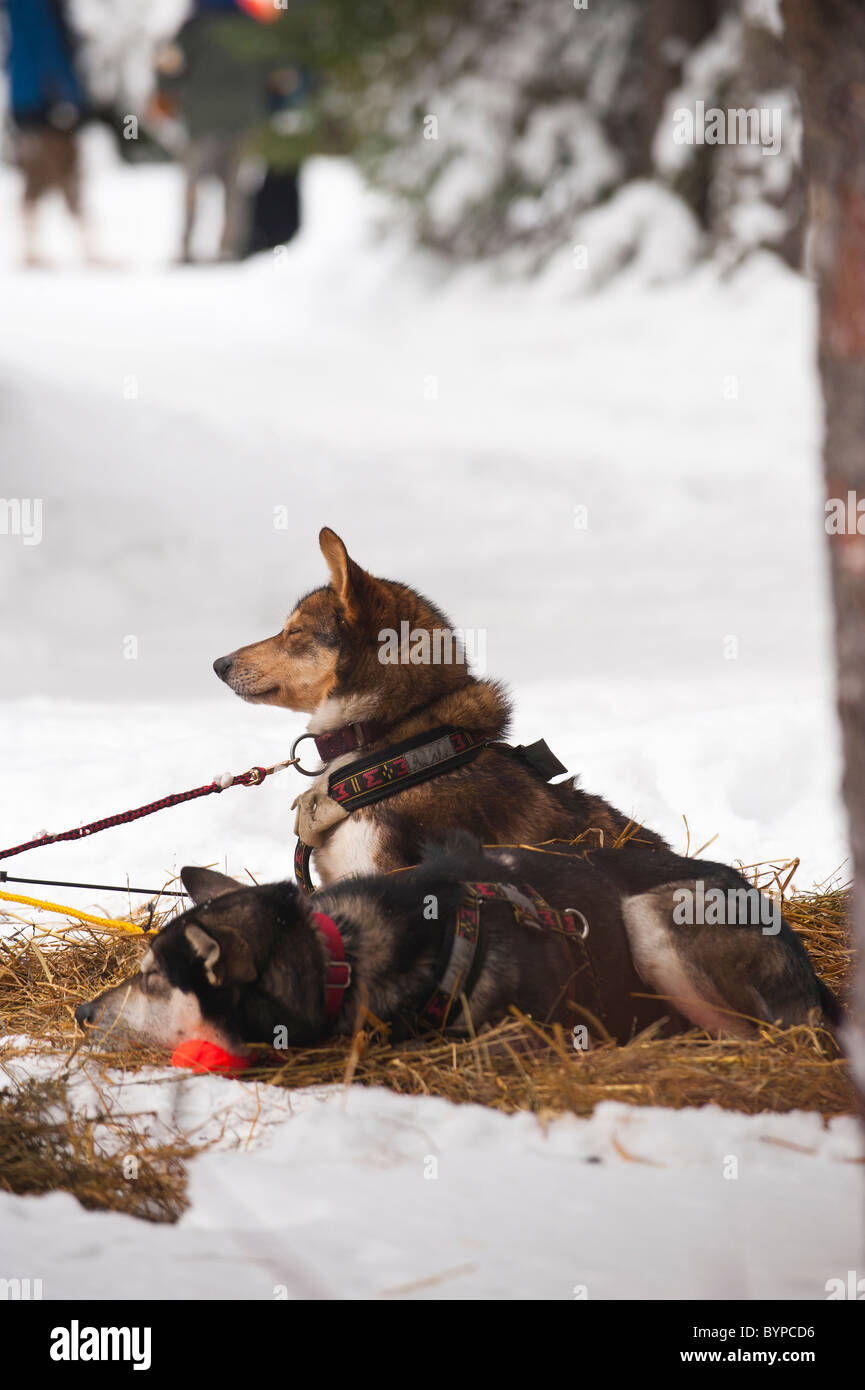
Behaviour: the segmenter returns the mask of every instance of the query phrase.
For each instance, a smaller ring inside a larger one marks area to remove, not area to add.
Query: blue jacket
[[[11,114],[16,121],[50,118],[51,108],[63,102],[83,112],[85,105],[84,92],[75,70],[73,46],[60,9],[55,0],[6,0],[9,32],[9,42],[6,61],[10,82]]]

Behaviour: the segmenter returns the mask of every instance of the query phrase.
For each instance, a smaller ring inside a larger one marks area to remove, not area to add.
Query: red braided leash
[[[262,785],[267,775],[295,764],[298,759],[291,759],[268,768],[254,767],[244,774],[214,780],[210,783],[188,791],[171,795],[148,804],[54,835],[44,835],[0,852],[0,859],[11,857],[33,848],[65,841],[73,841],[112,827],[128,823],[162,810],[201,797],[220,792],[228,787],[239,785],[250,786]]]

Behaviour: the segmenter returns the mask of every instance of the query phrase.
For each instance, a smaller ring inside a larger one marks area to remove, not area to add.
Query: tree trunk
[[[798,75],[804,118],[804,160],[810,184],[812,247],[819,294],[819,363],[825,407],[824,472],[828,499],[865,499],[865,7],[862,0],[782,0],[789,47]],[[865,1110],[865,533],[864,515],[848,514],[846,531],[829,537],[835,611],[838,700],[844,759],[844,789],[853,861],[854,885],[852,921],[859,962],[847,1039],[862,1103]]]
[[[651,177],[654,171],[652,148],[654,137],[667,97],[680,83],[683,63],[689,52],[709,34],[717,22],[720,8],[719,0],[648,0],[642,12],[643,32],[643,59],[641,115],[636,167],[632,172],[642,177]]]

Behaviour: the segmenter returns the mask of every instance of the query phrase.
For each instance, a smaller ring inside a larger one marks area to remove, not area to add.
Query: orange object
[[[180,1044],[172,1054],[171,1065],[180,1068],[188,1068],[199,1074],[215,1073],[230,1074],[244,1070],[250,1066],[252,1059],[248,1056],[230,1053],[217,1045],[202,1039],[189,1039]]]
[[[262,23],[272,23],[280,17],[281,9],[272,0],[237,0],[239,6]]]

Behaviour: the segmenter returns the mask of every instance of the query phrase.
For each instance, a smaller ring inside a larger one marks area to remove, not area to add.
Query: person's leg
[[[19,134],[16,143],[16,161],[23,180],[21,208],[22,242],[22,258],[25,265],[31,268],[40,265],[41,261],[38,251],[37,219],[37,203],[44,189],[44,157],[41,146],[42,136],[40,131],[26,130]]]
[[[265,173],[260,186],[251,201],[251,225],[249,241],[247,249],[250,254],[285,245],[298,233],[300,221],[300,208],[298,178],[298,170],[268,168]]]
[[[246,250],[249,233],[250,213],[250,198],[243,174],[243,167],[247,142],[245,137],[237,137],[226,141],[222,156],[220,174],[224,189],[224,220],[219,252],[221,260],[239,260]]]
[[[187,156],[184,160],[184,191],[183,224],[181,247],[181,262],[188,263],[192,261],[192,239],[196,220],[197,200],[198,172],[194,163],[188,156],[188,151]]]
[[[22,201],[21,212],[23,248],[23,253],[22,257],[24,265],[28,267],[37,267],[42,263],[38,253],[36,202],[25,197]]]
[[[91,227],[82,203],[81,171],[80,166],[78,141],[76,135],[63,133],[57,136],[56,162],[59,175],[59,184],[70,213],[77,225],[82,257],[86,263],[96,263],[98,259],[95,253]]]
[[[181,250],[181,261],[188,264],[194,260],[193,249],[193,241],[198,205],[198,189],[203,178],[215,172],[214,167],[215,154],[213,137],[204,134],[189,138],[184,151],[182,161],[185,182],[184,191],[184,217]]]

